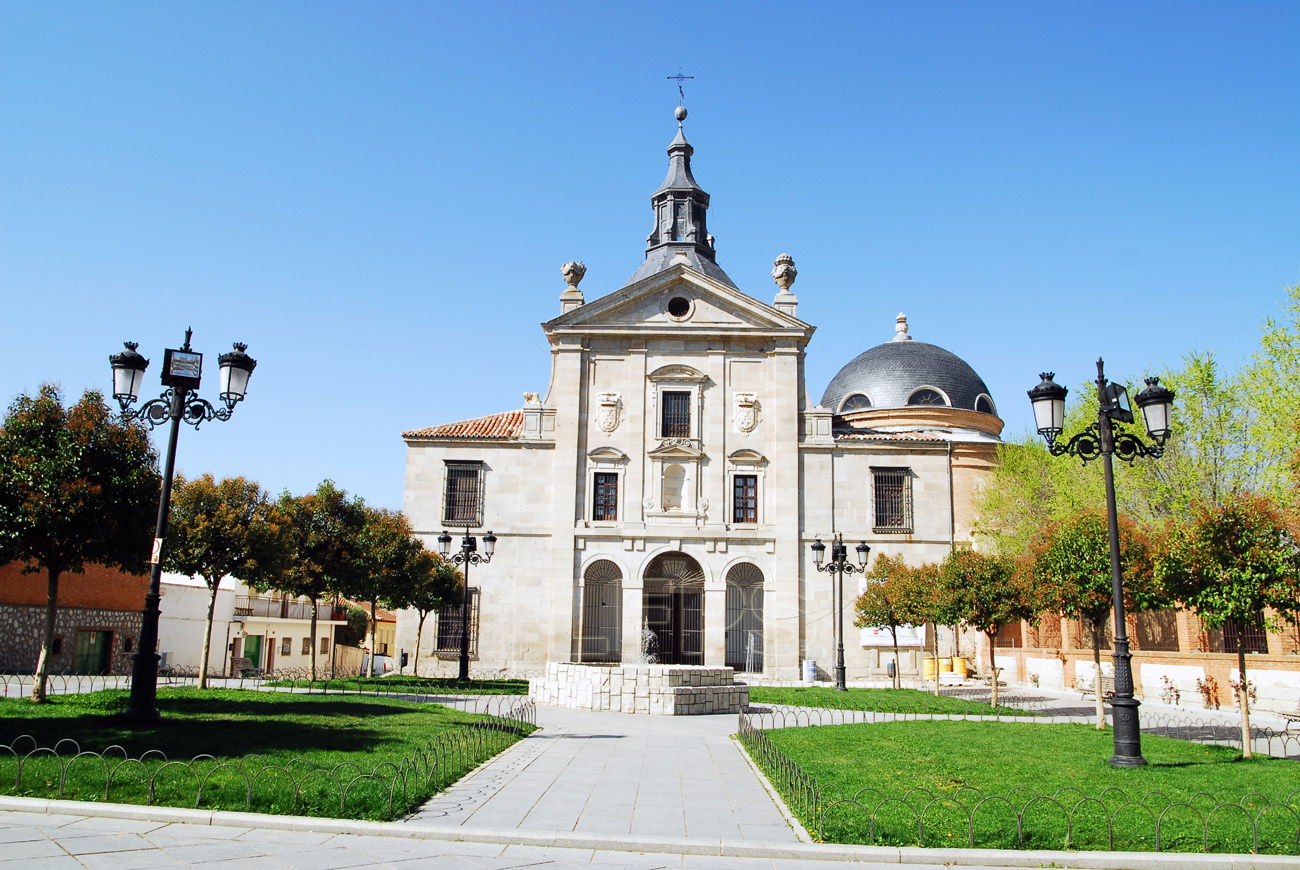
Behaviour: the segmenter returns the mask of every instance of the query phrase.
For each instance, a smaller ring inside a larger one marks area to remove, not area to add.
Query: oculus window
[[[929,388],[922,388],[913,392],[907,401],[907,405],[912,406],[946,406],[948,403],[944,396],[936,390]]]

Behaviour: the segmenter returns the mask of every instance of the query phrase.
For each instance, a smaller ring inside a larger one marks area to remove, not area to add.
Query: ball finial
[[[679,123],[685,120],[688,116],[688,112],[684,106],[679,105],[675,108],[674,113],[676,119]]]

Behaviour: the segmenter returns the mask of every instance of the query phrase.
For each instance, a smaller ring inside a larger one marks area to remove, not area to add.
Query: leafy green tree
[[[117,422],[99,392],[87,391],[77,404],[65,409],[58,388],[45,384],[35,397],[20,395],[10,407],[0,434],[0,562],[17,561],[25,563],[25,573],[46,573],[47,599],[43,633],[31,700],[44,703],[57,611],[59,579],[63,573],[80,571],[86,563],[97,563],[133,572],[144,571],[159,497],[158,458],[141,426]]]
[[[863,592],[855,601],[855,626],[860,628],[875,627],[887,627],[891,635],[895,663],[893,679],[894,688],[899,688],[901,677],[897,631],[900,626],[916,624],[925,620],[919,615],[917,604],[920,597],[916,572],[908,566],[903,558],[880,554],[876,558],[869,573],[864,575],[866,581]]]
[[[178,476],[173,489],[169,515],[169,532],[164,565],[168,570],[203,578],[210,592],[198,685],[199,689],[207,688],[210,648],[215,606],[221,582],[227,577],[235,577],[254,587],[274,585],[285,568],[289,532],[283,515],[256,482],[239,477],[216,480],[210,473],[192,480]]]
[[[1008,557],[985,554],[972,549],[960,548],[951,551],[939,568],[944,587],[952,597],[953,607],[961,624],[986,635],[988,642],[992,692],[991,705],[996,707],[998,703],[998,670],[996,665],[995,640],[1000,625],[1038,618],[1039,603],[1023,573],[1017,571],[1015,562]]]
[[[333,481],[325,480],[313,493],[295,497],[285,493],[279,499],[278,506],[285,516],[289,532],[287,542],[287,567],[275,586],[288,593],[309,598],[313,606],[310,629],[312,680],[316,679],[318,604],[321,599],[335,593],[341,594],[358,584],[357,573],[362,562],[359,556],[359,537],[365,524],[366,514],[364,502],[336,487]]]
[[[406,597],[406,605],[416,611],[418,618],[413,671],[418,674],[418,660],[424,625],[428,615],[460,600],[463,593],[464,577],[454,564],[444,560],[438,554],[430,553],[427,570],[416,571]]]
[[[1176,598],[1195,611],[1210,627],[1220,627],[1230,620],[1245,626],[1265,615],[1265,625],[1276,630],[1281,615],[1300,613],[1300,544],[1294,524],[1269,500],[1254,494],[1238,494],[1221,504],[1202,505],[1188,521],[1171,525],[1157,558],[1154,572]],[[1246,660],[1239,633],[1237,649],[1240,686],[1237,690],[1241,720],[1243,756],[1252,756]]]
[[[1031,546],[1026,565],[1044,608],[1063,617],[1083,620],[1089,625],[1096,678],[1096,728],[1105,729],[1105,716],[1101,685],[1101,651],[1105,626],[1113,604],[1108,521],[1100,511],[1091,510],[1067,521],[1049,526]],[[1162,588],[1155,583],[1151,568],[1152,556],[1148,539],[1129,518],[1121,516],[1119,520],[1121,567],[1127,606],[1135,611],[1168,605],[1169,601]]]
[[[931,562],[911,568],[909,608],[920,623],[930,623],[934,629],[931,633],[932,655],[934,663],[933,693],[940,696],[940,679],[938,629],[939,625],[956,625],[960,620],[957,602],[953,593],[943,581],[940,565]]]
[[[364,509],[365,518],[357,538],[356,565],[350,584],[343,589],[343,594],[353,599],[370,602],[371,647],[370,670],[374,674],[376,659],[377,607],[381,603],[390,608],[403,608],[409,604],[411,588],[434,569],[433,556],[414,535],[405,516],[393,511],[368,507]]]
[[[1300,508],[1300,496],[1288,466],[1296,446],[1296,432],[1300,430],[1300,285],[1289,287],[1281,318],[1266,318],[1261,339],[1261,348],[1242,372],[1239,385],[1248,409],[1246,445],[1256,472],[1251,489],[1291,508]]]

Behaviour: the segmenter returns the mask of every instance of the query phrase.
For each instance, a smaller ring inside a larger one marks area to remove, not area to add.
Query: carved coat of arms
[[[601,431],[608,433],[614,431],[618,426],[621,420],[621,395],[616,392],[607,392],[598,394],[597,423]]]
[[[759,404],[755,393],[742,392],[734,395],[737,428],[742,432],[747,433],[752,432],[757,426],[759,419]]]

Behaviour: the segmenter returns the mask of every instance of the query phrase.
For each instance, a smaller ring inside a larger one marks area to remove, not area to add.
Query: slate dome
[[[834,411],[901,408],[911,406],[948,407],[997,415],[985,381],[965,361],[949,351],[936,345],[914,340],[908,335],[906,317],[900,313],[894,339],[869,349],[851,360],[831,380],[819,404]],[[865,396],[867,404],[859,396]]]

